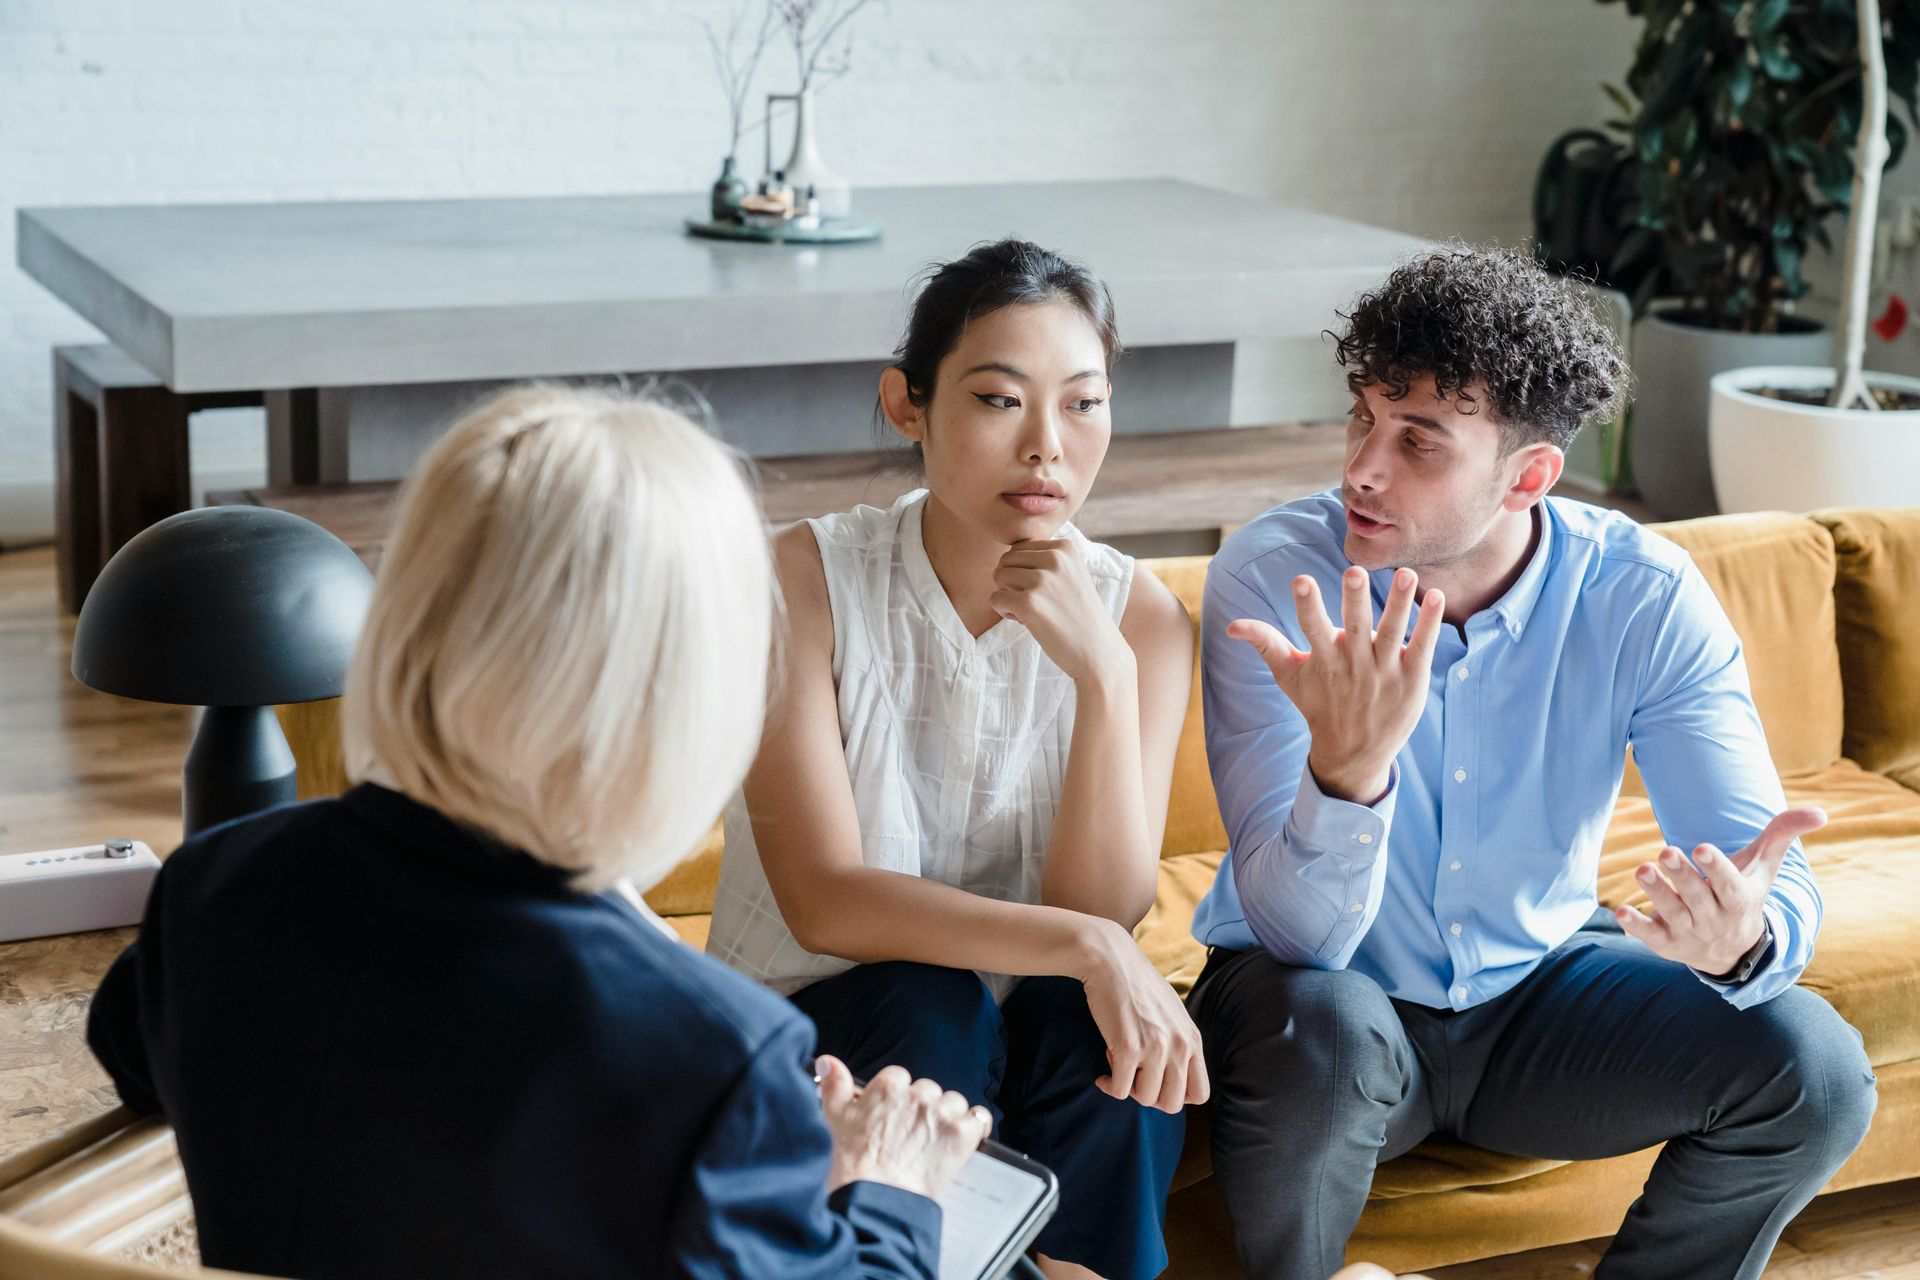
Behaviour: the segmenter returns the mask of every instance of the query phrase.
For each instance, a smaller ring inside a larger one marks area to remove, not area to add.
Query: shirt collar
[[[1542,500],[1532,509],[1538,539],[1527,565],[1520,576],[1503,596],[1486,610],[1494,615],[1513,639],[1520,638],[1544,588],[1550,556],[1553,520],[1546,502]],[[1376,611],[1383,608],[1397,568],[1390,566],[1369,573]]]
[[[1538,534],[1537,544],[1527,565],[1518,579],[1491,609],[1500,619],[1514,640],[1521,637],[1544,587],[1550,557],[1553,522],[1547,502],[1543,499],[1533,507],[1533,517]]]

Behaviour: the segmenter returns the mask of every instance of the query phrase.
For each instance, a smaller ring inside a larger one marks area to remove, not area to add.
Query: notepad
[[[937,1199],[943,1211],[939,1280],[998,1280],[1031,1244],[1058,1207],[1058,1181],[1046,1167],[989,1140],[971,1155],[954,1181]]]

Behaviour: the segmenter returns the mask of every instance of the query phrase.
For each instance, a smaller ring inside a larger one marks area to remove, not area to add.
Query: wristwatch
[[[1704,975],[1712,982],[1736,986],[1745,983],[1763,966],[1771,954],[1775,942],[1769,919],[1763,923],[1763,931],[1760,937],[1727,973],[1719,975]]]

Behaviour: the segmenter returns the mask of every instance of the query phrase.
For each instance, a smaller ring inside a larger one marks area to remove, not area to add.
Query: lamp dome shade
[[[347,544],[315,523],[287,512],[254,506],[221,506],[178,513],[143,530],[112,556],[87,594],[74,633],[72,672],[81,683],[105,692],[141,700],[192,705],[249,707],[338,697],[370,602],[373,577]]]

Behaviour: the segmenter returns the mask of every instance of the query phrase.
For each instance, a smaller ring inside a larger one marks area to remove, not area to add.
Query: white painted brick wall
[[[725,117],[695,18],[725,16],[725,0],[0,0],[0,504],[0,538],[44,528],[51,473],[48,347],[98,336],[13,266],[13,209],[29,205],[673,191],[705,188],[717,170]],[[1568,0],[896,0],[860,19],[855,71],[822,99],[822,151],[857,184],[1176,176],[1419,233],[1514,241],[1526,234],[1533,170],[1552,137],[1607,113],[1597,84],[1623,73],[1634,31],[1621,6]],[[1324,407],[1335,385],[1318,348],[1247,351],[1235,413],[1246,420]],[[258,464],[253,416],[239,413],[223,428],[196,426],[196,463],[219,470]],[[760,90],[790,88],[790,63],[771,50]]]

